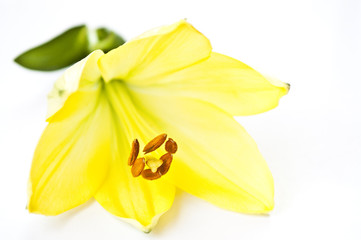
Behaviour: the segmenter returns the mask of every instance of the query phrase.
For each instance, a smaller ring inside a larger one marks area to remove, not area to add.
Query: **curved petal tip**
[[[138,221],[134,219],[128,218],[116,217],[119,219],[120,219],[125,222],[128,223],[133,226],[147,234],[151,232],[157,224],[159,220],[159,218],[164,214],[162,213],[153,217],[151,222],[149,225],[145,226],[143,225]]]

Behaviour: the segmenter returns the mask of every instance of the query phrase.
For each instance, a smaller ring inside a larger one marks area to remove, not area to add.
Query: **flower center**
[[[169,170],[171,163],[173,159],[173,154],[177,151],[178,147],[176,142],[170,137],[166,142],[167,134],[161,134],[153,139],[148,143],[145,146],[143,150],[145,156],[138,158],[139,152],[139,143],[137,139],[134,140],[132,144],[131,151],[128,161],[128,165],[131,166],[131,172],[133,177],[137,177],[141,175],[144,178],[148,180],[153,180],[157,179],[166,174]],[[150,153],[161,147],[166,140],[165,147],[166,153],[159,158],[157,158]]]

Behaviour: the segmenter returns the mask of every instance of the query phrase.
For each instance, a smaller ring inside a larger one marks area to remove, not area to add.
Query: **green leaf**
[[[88,47],[88,42],[87,29],[85,25],[81,25],[72,28],[68,30],[51,40],[41,45],[31,49],[22,54],[15,59],[15,63],[16,62],[24,67],[35,70],[49,71],[54,70],[60,69],[70,65],[78,61],[87,56],[89,52]]]
[[[105,53],[111,50],[120,46],[125,43],[125,40],[114,32],[109,30],[109,29],[103,27],[101,28],[96,29],[97,41],[96,43],[91,46],[90,47],[91,50],[102,49]]]
[[[15,59],[16,62],[24,67],[35,70],[48,71],[57,70],[71,65],[82,59],[97,48],[107,52],[125,43],[123,38],[112,31],[104,27],[89,31],[85,25],[80,26],[74,27],[68,30],[51,40],[41,45],[31,49],[22,54]]]

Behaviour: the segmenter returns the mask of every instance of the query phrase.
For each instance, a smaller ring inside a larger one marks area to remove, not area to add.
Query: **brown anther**
[[[142,172],[145,166],[144,158],[140,158],[136,159],[131,169],[131,174],[132,172],[133,177],[138,177]]]
[[[147,169],[143,171],[142,174],[143,178],[147,179],[148,180],[154,180],[160,178],[162,175],[158,172],[160,171],[158,171],[154,173],[149,169]]]
[[[160,160],[164,161],[163,162],[163,164],[158,168],[158,172],[162,175],[165,175],[169,170],[170,166],[172,162],[173,157],[171,153],[167,153],[162,156],[161,156]]]
[[[137,159],[139,152],[139,143],[137,139],[135,139],[132,143],[131,151],[128,161],[128,165],[131,166],[133,165],[135,160]]]
[[[146,154],[155,150],[158,148],[163,144],[167,137],[167,134],[161,134],[153,139],[144,147],[143,152]]]
[[[174,154],[177,150],[178,149],[177,144],[172,138],[169,138],[166,143],[165,146],[165,150],[169,153],[170,153]]]

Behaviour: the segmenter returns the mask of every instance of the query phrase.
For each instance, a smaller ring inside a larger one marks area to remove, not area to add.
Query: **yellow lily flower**
[[[273,178],[254,141],[233,117],[260,113],[276,107],[280,98],[288,92],[289,86],[281,82],[270,81],[244,63],[212,51],[210,41],[185,20],[180,22],[150,31],[105,54],[99,49],[68,69],[57,82],[49,95],[48,124],[36,148],[30,174],[28,208],[30,212],[48,215],[57,215],[84,203],[93,197],[108,211],[148,232],[152,229],[161,215],[171,207],[176,187],[222,208],[245,213],[265,213],[273,209]],[[173,159],[167,173],[152,181],[139,175],[144,167],[156,172],[165,160],[161,157],[166,151],[161,147],[140,153],[140,157],[146,155],[142,161],[134,162],[137,157],[136,151],[161,133],[174,139],[164,145]]]

